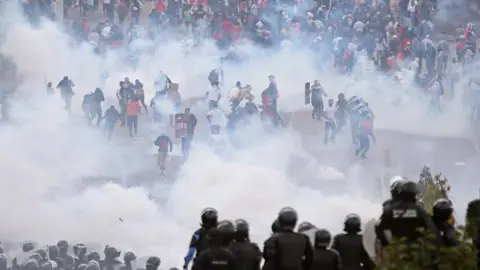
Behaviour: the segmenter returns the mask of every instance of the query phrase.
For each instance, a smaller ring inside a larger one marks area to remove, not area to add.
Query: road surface
[[[302,138],[302,148],[311,156],[307,158],[296,157],[292,158],[289,171],[294,181],[311,187],[334,192],[345,189],[345,185],[333,185],[329,182],[320,181],[312,183],[311,170],[306,174],[305,166],[313,163],[320,168],[332,167],[351,177],[353,173],[362,184],[361,188],[376,199],[386,187],[381,185],[379,180],[386,175],[397,174],[406,176],[413,180],[417,179],[424,165],[428,165],[434,173],[442,173],[448,177],[452,186],[452,193],[454,198],[459,196],[471,198],[478,195],[476,188],[471,188],[480,172],[480,158],[478,147],[474,141],[468,138],[434,138],[425,136],[408,134],[386,130],[376,130],[377,141],[372,148],[366,160],[355,157],[348,130],[333,145],[323,146],[322,123],[311,119],[310,111],[292,112],[283,115],[294,131],[300,133]],[[156,165],[155,150],[152,145],[156,135],[148,115],[144,114],[140,117],[139,134],[133,138],[129,138],[127,128],[118,128],[116,132],[114,142],[126,148],[136,161],[132,168],[126,168],[129,173],[121,176],[104,175],[90,179],[90,181],[111,180],[130,186],[143,186],[151,189],[160,182],[170,183],[174,180],[183,163],[183,158],[179,154],[180,143],[178,139],[174,140],[177,156],[173,156],[168,164],[167,175],[163,180]],[[204,117],[205,113],[200,106],[191,106],[199,121],[195,136],[197,140],[205,140],[208,136],[208,126]],[[173,130],[168,130],[173,139]]]

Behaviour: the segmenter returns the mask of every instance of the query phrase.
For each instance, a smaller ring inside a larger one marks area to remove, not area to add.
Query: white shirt
[[[101,32],[102,36],[106,38],[110,37],[111,27],[109,26],[107,26],[103,28]]]
[[[208,101],[218,101],[220,97],[220,90],[219,88],[214,86],[215,87],[211,87],[207,92],[207,97]]]
[[[232,101],[232,99],[236,99],[239,95],[240,89],[238,87],[235,87],[231,88],[231,89],[229,93],[229,97]]]
[[[344,38],[341,37],[337,37],[333,40],[334,50],[334,51],[338,51],[339,50],[339,46],[338,46],[340,41]]]
[[[334,122],[335,120],[336,107],[334,106],[327,106],[325,109],[325,113],[327,117],[327,120],[326,121]]]
[[[216,125],[223,126],[225,122],[225,115],[217,108],[209,111],[207,114],[209,118],[210,125],[212,126]]]
[[[363,30],[365,26],[365,24],[361,21],[357,21],[353,26],[354,29],[356,29],[354,30],[358,32],[363,31]]]

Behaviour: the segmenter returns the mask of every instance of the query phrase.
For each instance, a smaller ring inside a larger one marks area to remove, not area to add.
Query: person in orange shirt
[[[136,97],[135,97],[127,103],[127,125],[129,130],[129,134],[131,138],[134,134],[137,134],[138,120],[138,116],[140,112],[141,109],[141,105],[138,98]]]

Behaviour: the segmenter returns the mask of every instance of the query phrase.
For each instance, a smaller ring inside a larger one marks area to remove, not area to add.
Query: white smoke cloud
[[[315,134],[303,134],[302,129],[312,125],[309,119],[301,119],[294,125],[299,128],[267,139],[259,129],[248,128],[243,136],[260,140],[232,154],[229,159],[221,159],[200,143],[196,145],[191,157],[182,168],[176,181],[170,185],[157,178],[154,157],[144,155],[143,146],[129,146],[125,129],[117,128],[118,142],[106,143],[99,129],[87,127],[82,118],[80,104],[83,96],[101,84],[101,73],[109,73],[104,89],[107,100],[104,108],[114,103],[118,82],[126,76],[143,81],[148,101],[154,94],[153,82],[162,70],[175,82],[179,82],[183,99],[205,96],[208,72],[218,65],[219,53],[211,43],[186,57],[177,41],[171,41],[158,46],[154,55],[143,55],[136,72],[122,65],[118,53],[110,53],[104,61],[91,53],[88,45],[77,48],[70,46],[69,39],[58,26],[47,22],[39,29],[30,28],[13,9],[4,19],[4,38],[0,51],[12,59],[24,79],[17,95],[26,101],[14,104],[14,123],[2,126],[0,134],[0,146],[4,154],[1,164],[0,197],[1,233],[4,238],[14,241],[32,239],[42,243],[54,243],[61,239],[90,243],[113,244],[123,250],[132,249],[141,255],[152,254],[159,255],[167,266],[178,265],[183,258],[191,234],[198,225],[201,208],[216,207],[222,218],[244,218],[251,222],[254,240],[263,241],[278,210],[286,205],[298,209],[300,218],[337,232],[342,230],[344,216],[354,212],[366,219],[378,216],[380,198],[372,198],[362,186],[378,177],[379,172],[366,172],[357,166],[348,168],[348,160],[341,163],[348,169],[343,171],[346,184],[334,193],[324,190],[321,183],[331,171],[335,178],[342,178],[334,169],[317,171],[322,164],[301,148],[302,137],[319,136]],[[412,101],[399,108],[390,104],[400,90],[378,80],[378,74],[365,75],[356,82],[332,72],[319,73],[310,51],[290,49],[279,53],[265,53],[250,47],[243,47],[250,60],[240,67],[226,66],[225,92],[238,81],[252,86],[254,95],[258,97],[268,84],[267,75],[275,74],[280,90],[279,108],[284,111],[310,110],[303,105],[303,84],[319,78],[333,99],[340,92],[360,94],[369,102],[377,116],[376,127],[397,131],[438,136],[462,136],[466,124],[459,106],[452,104],[441,116],[429,116],[418,102]],[[72,117],[68,116],[58,95],[50,99],[44,96],[44,81],[56,83],[67,74],[76,84]],[[127,175],[141,171],[160,183],[156,193],[140,187],[127,188],[115,183],[93,182],[84,180],[90,177],[118,177],[123,181]],[[202,104],[195,106],[198,118],[204,124]],[[148,135],[144,145],[151,146]],[[150,199],[156,196],[161,203]]]

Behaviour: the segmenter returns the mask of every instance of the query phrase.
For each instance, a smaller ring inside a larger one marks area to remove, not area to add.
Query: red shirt
[[[162,13],[166,12],[165,11],[165,5],[163,1],[161,0],[159,0],[155,5],[155,7],[157,11],[157,12]]]
[[[130,116],[138,116],[139,112],[140,114],[141,106],[139,101],[129,101],[127,105],[127,115]]]
[[[242,29],[241,27],[237,25],[238,26],[234,26],[232,32],[232,40],[234,41],[238,41],[236,40],[240,39],[242,33]]]
[[[233,33],[233,25],[231,21],[227,20],[226,19],[223,23],[223,29],[224,33],[229,34]]]

